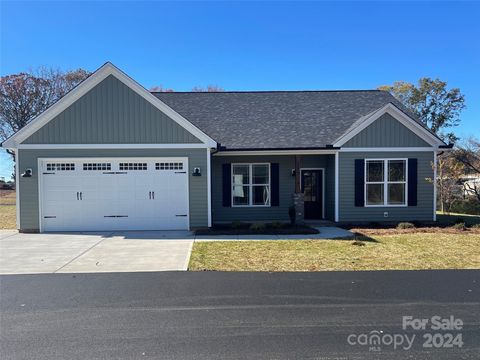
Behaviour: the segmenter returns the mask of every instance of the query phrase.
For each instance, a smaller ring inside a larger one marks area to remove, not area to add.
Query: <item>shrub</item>
[[[279,229],[283,227],[283,224],[281,222],[275,221],[270,224],[271,228],[275,229]]]
[[[243,225],[242,222],[238,221],[233,221],[231,224],[232,229],[240,229],[242,226]]]
[[[462,213],[474,215],[480,215],[480,203],[475,197],[471,196],[464,200],[458,201],[453,204],[450,210],[451,212],[456,213]]]
[[[291,225],[295,225],[296,221],[296,210],[294,205],[293,205],[288,208],[288,213],[290,220]]]
[[[266,229],[266,225],[263,223],[254,223],[250,225],[250,230],[256,230],[254,231],[264,230]]]
[[[467,229],[466,224],[463,222],[459,223],[457,223],[451,227],[454,229],[463,231]]]
[[[480,223],[478,224],[476,224],[472,225],[472,228],[476,229],[480,229]]]
[[[402,222],[397,225],[397,229],[410,229],[415,228],[415,225],[413,223],[407,222]]]
[[[351,244],[357,246],[364,246],[367,245],[363,242],[358,240],[354,240]]]

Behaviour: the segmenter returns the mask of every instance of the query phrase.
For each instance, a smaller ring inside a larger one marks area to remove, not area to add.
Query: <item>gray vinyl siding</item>
[[[433,221],[433,184],[426,179],[428,178],[433,179],[433,171],[432,164],[434,159],[433,152],[400,152],[339,152],[339,221],[344,223],[353,222],[407,221]],[[370,158],[414,158],[418,159],[418,179],[417,206],[411,207],[356,207],[355,204],[354,180],[355,182],[354,165],[355,159],[367,159]],[[383,217],[386,210],[389,214],[388,218]]]
[[[69,107],[24,141],[24,144],[92,144],[145,143],[198,143],[202,142],[115,77],[110,75]]]
[[[294,156],[288,155],[283,156],[213,156],[212,161],[212,222],[219,222],[246,221],[254,222],[271,221],[289,221],[288,209],[292,204],[292,195],[295,189],[295,178],[291,173],[294,168]],[[269,207],[223,207],[223,186],[222,165],[225,163],[279,163],[279,206]],[[334,201],[333,195],[334,181],[334,171],[331,167],[330,154],[328,157],[324,155],[310,155],[302,157],[302,168],[325,168],[325,188],[326,197],[325,201],[326,213],[328,217],[333,217]]]
[[[207,176],[206,172],[207,166],[207,158],[206,149],[135,149],[121,150],[111,149],[81,150],[24,150],[20,149],[19,154],[18,165],[21,172],[27,168],[33,168],[33,176],[29,178],[19,178],[20,216],[20,229],[27,231],[39,231],[38,163],[38,158],[107,157],[188,157],[189,167],[189,192],[190,226],[192,228],[208,226]],[[198,177],[192,177],[193,167],[200,167],[202,170],[202,176]]]
[[[413,132],[391,116],[390,114],[386,113],[342,146],[345,147],[428,147],[431,146]]]

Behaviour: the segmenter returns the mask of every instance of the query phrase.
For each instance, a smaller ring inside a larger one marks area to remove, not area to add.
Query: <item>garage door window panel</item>
[[[75,169],[75,164],[73,163],[47,163],[46,166],[46,170],[49,171],[74,171]]]
[[[111,169],[111,163],[83,163],[83,170],[86,171],[110,171]]]
[[[144,170],[142,171],[148,170],[148,168],[147,163],[143,163],[129,162],[130,163],[121,162],[119,165],[119,170],[124,171],[128,170],[129,171]]]

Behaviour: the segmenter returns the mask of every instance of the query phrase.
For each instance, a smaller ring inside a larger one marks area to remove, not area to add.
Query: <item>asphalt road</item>
[[[0,276],[1,338],[0,359],[282,359],[479,359],[480,350],[480,271],[394,271],[388,272],[260,273],[234,273],[200,272],[16,275]],[[464,346],[448,348],[423,348],[425,333],[441,333],[436,338],[436,345],[448,343],[445,333],[461,334]],[[463,321],[460,330],[442,331],[430,329],[431,317],[436,315],[446,318],[451,315]],[[430,319],[425,330],[402,329],[402,316]],[[366,345],[350,345],[348,340],[362,342],[362,334],[370,334],[376,330],[381,337],[379,348]],[[415,335],[412,346],[408,351],[388,343],[397,334],[396,344],[407,335],[410,339]]]

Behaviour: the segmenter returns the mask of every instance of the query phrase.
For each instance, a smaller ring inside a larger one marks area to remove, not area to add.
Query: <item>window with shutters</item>
[[[232,207],[267,207],[271,205],[270,194],[271,189],[270,178],[270,164],[257,164],[232,164]]]
[[[407,206],[408,176],[407,171],[407,159],[365,159],[365,206],[369,207],[380,206]]]

